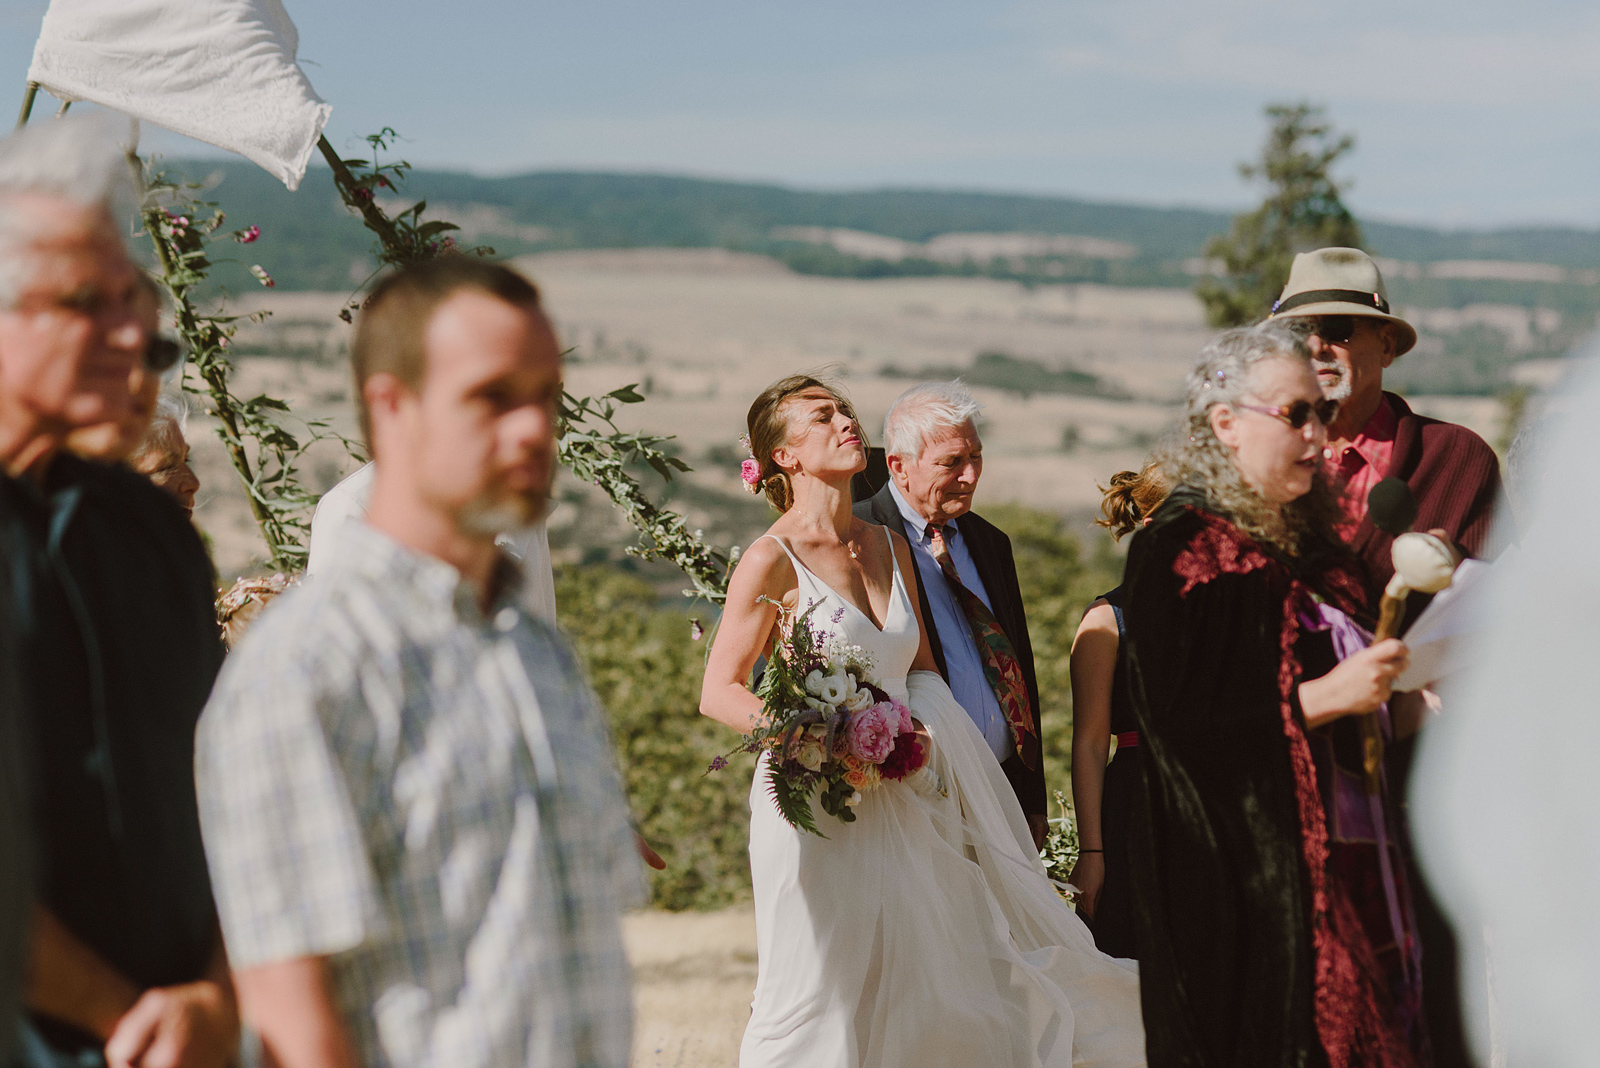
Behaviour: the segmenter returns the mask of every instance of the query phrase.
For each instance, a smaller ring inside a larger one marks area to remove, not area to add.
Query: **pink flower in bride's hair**
[[[898,717],[890,703],[881,702],[853,715],[847,728],[851,752],[863,760],[873,764],[881,763],[892,751],[897,733]]]
[[[740,471],[741,478],[747,486],[754,487],[760,482],[760,464],[753,458],[748,458],[742,461]]]

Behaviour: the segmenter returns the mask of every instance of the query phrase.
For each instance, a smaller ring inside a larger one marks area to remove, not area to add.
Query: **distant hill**
[[[1093,281],[1114,284],[1192,286],[1206,238],[1226,230],[1231,216],[1217,211],[1090,202],[1058,197],[904,189],[839,192],[798,190],[775,185],[665,176],[554,172],[495,178],[419,169],[407,181],[403,203],[428,199],[430,216],[462,223],[464,240],[492,245],[505,255],[552,249],[635,247],[720,247],[769,254],[802,273],[866,277],[941,274],[989,275],[1031,282]],[[1554,228],[1447,231],[1382,223],[1364,223],[1370,248],[1395,264],[1390,272],[1397,301],[1427,307],[1458,307],[1483,302],[1554,308],[1568,318],[1592,316],[1600,298],[1600,231]],[[169,161],[168,170],[205,180],[234,223],[260,225],[263,239],[247,251],[286,289],[340,289],[358,284],[370,270],[370,237],[337,201],[327,170],[313,167],[297,193],[290,193],[261,170],[241,161]]]

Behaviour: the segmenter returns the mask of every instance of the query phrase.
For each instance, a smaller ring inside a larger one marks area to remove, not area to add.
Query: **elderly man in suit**
[[[1296,255],[1285,287],[1270,316],[1307,337],[1323,394],[1341,405],[1328,431],[1327,467],[1344,484],[1345,538],[1367,564],[1369,604],[1375,608],[1392,571],[1392,536],[1378,529],[1367,516],[1367,495],[1380,479],[1397,477],[1408,483],[1419,505],[1415,529],[1440,531],[1471,556],[1485,553],[1501,485],[1498,459],[1488,444],[1468,428],[1419,415],[1399,396],[1383,389],[1383,372],[1418,342],[1415,328],[1391,311],[1380,271],[1370,256],[1354,248],[1326,248]],[[1414,868],[1411,883],[1422,890],[1415,903],[1423,950],[1423,999],[1436,1068],[1465,1068],[1472,1063],[1464,1037],[1456,991],[1458,953],[1453,933]],[[1397,796],[1405,796],[1415,741],[1402,739],[1390,751],[1389,780]],[[1421,611],[1414,594],[1409,616]],[[1482,975],[1467,980],[1482,987]]]
[[[1041,846],[1048,829],[1046,792],[1040,753],[1040,707],[1031,646],[1010,541],[1004,533],[970,510],[982,469],[982,442],[974,423],[981,407],[960,382],[920,384],[906,391],[891,408],[885,420],[884,445],[889,479],[878,492],[854,506],[856,516],[900,532],[913,547],[924,621],[937,665],[960,703],[971,716],[1013,787],[1037,844]]]

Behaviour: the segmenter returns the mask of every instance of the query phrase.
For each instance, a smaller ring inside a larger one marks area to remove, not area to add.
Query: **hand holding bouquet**
[[[810,801],[811,791],[820,785],[822,810],[845,823],[855,821],[855,805],[884,782],[904,780],[926,764],[926,752],[909,709],[878,686],[870,656],[859,646],[840,644],[828,630],[814,631],[809,620],[817,606],[814,602],[799,614],[779,605],[779,637],[755,695],[763,701],[763,715],[741,748],[768,755],[769,788],[782,817],[796,828],[820,835]],[[837,624],[842,607],[830,621]]]

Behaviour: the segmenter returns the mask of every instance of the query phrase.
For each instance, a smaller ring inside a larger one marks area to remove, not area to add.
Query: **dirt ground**
[[[740,1040],[749,1015],[756,974],[755,914],[747,905],[709,913],[669,913],[645,910],[624,917],[624,936],[634,969],[636,1014],[633,1068],[736,1068]]]

